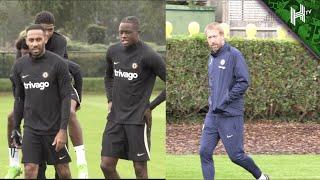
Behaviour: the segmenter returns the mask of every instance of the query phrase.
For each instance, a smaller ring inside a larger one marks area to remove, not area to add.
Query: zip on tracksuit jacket
[[[208,67],[209,81],[210,94],[209,99],[209,113],[211,113],[215,116],[221,117],[238,116],[243,116],[244,110],[244,102],[243,95],[249,86],[250,81],[249,77],[248,68],[244,59],[240,51],[226,43],[225,43],[218,52],[210,54],[209,59]]]

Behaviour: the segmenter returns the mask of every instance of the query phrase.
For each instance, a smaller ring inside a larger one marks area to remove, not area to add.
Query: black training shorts
[[[147,125],[138,125],[122,124],[118,124],[112,121],[108,121],[106,125],[105,130],[103,135],[102,146],[101,156],[106,156],[135,161],[146,161],[150,159],[150,144],[147,142],[150,142],[150,128],[147,128]]]
[[[55,151],[55,146],[52,145],[53,141],[54,141],[55,135],[38,135],[31,132],[25,131],[24,132],[23,136],[22,151],[23,155],[22,159],[22,163],[32,163],[39,164],[45,162],[49,165],[51,165],[67,163],[71,162],[71,159],[69,155],[68,150],[66,146],[63,148],[58,152]]]

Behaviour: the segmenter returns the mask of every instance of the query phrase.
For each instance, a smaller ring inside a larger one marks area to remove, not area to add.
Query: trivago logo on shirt
[[[119,70],[114,69],[115,76],[119,77],[126,78],[129,80],[134,80],[132,79],[138,78],[138,74],[137,73],[127,72],[124,71],[123,73],[120,68]]]
[[[43,90],[48,87],[49,87],[50,83],[49,85],[49,82],[37,82],[33,83],[30,81],[27,83],[24,82],[24,85],[25,89],[38,89]]]

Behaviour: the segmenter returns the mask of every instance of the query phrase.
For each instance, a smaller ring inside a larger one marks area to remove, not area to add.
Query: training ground
[[[87,160],[88,164],[89,178],[104,178],[102,171],[100,169],[100,156],[102,136],[106,122],[106,104],[107,100],[104,94],[88,94],[84,93],[81,109],[78,113],[78,118],[80,121],[83,133]],[[153,116],[151,154],[151,159],[148,163],[148,168],[149,178],[165,178],[165,174],[166,170],[165,165],[165,109],[165,102],[164,102],[152,112]],[[6,130],[7,124],[7,116],[10,111],[12,111],[13,105],[13,98],[11,93],[0,93],[0,120],[1,124],[0,129],[1,136],[0,145],[0,178],[4,178],[8,167],[8,151]],[[118,164],[118,171],[122,179],[123,178],[135,178],[133,166],[131,161],[120,160]],[[69,138],[69,150],[71,155],[72,161],[70,165],[72,176],[73,178],[77,178],[77,169],[74,149]],[[52,166],[48,166],[46,173],[47,178],[54,178],[54,170]],[[17,178],[24,178],[24,174],[22,174]]]

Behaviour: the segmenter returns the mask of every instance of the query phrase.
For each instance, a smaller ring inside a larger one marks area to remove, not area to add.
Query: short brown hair
[[[216,22],[213,22],[209,24],[205,27],[204,33],[206,34],[208,30],[218,30],[220,35],[224,35],[224,31],[222,27],[221,28],[220,23]]]

